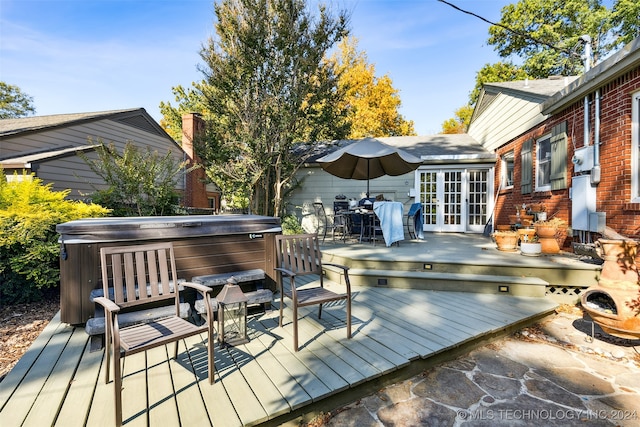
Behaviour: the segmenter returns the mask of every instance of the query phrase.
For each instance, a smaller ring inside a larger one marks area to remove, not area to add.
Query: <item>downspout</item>
[[[595,93],[595,101],[594,124],[594,150],[593,154],[594,158],[594,165],[591,172],[590,179],[592,185],[596,185],[599,184],[601,177],[600,156],[600,152],[599,148],[600,144],[600,91],[598,88]]]
[[[589,35],[584,35],[579,39],[585,44],[583,57],[584,65],[584,75],[590,70],[591,60],[591,39]],[[589,122],[589,99],[587,94],[584,98],[584,146],[586,147],[590,145]]]

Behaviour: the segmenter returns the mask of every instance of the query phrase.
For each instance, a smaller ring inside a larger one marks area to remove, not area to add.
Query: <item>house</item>
[[[590,242],[594,233],[603,233],[607,227],[620,234],[640,239],[640,81],[640,39],[637,39],[578,78],[555,78],[561,86],[552,94],[554,88],[549,85],[554,78],[543,81],[525,81],[487,84],[483,88],[468,131],[469,136],[497,155],[495,189],[497,194],[495,211],[496,223],[509,224],[509,215],[515,214],[516,206],[544,203],[548,215],[564,219],[571,227],[576,241]]]
[[[371,195],[383,194],[387,199],[402,201],[406,210],[414,201],[423,204],[424,231],[481,232],[490,216],[495,224],[510,224],[509,215],[516,214],[516,205],[544,204],[548,216],[564,219],[572,228],[576,240],[587,242],[608,229],[630,237],[640,238],[640,85],[640,39],[637,39],[581,76],[575,76],[485,84],[475,108],[467,134],[380,138],[386,143],[403,149],[423,159],[423,164],[414,172],[398,177],[382,177],[371,181]],[[329,212],[335,196],[359,199],[364,196],[364,182],[336,178],[323,171],[313,160],[329,152],[327,148],[311,159],[298,174],[299,186],[291,192],[289,210],[300,217],[308,230],[318,226],[310,204],[321,200]]]
[[[383,195],[385,199],[402,202],[406,214],[412,204],[422,202],[424,231],[482,232],[487,221],[493,202],[491,193],[496,156],[466,134],[453,135],[412,136],[379,138],[382,142],[405,151],[423,160],[423,164],[417,171],[399,176],[385,176],[370,180],[370,196]],[[315,160],[353,141],[338,141],[330,146],[321,147],[299,171],[296,177],[298,185],[289,193],[287,211],[297,215],[306,231],[316,231],[318,227],[317,219],[313,207],[314,202],[322,202],[328,215],[332,213],[334,200],[342,198],[360,200],[366,196],[366,181],[350,180],[336,177],[324,171]]]
[[[82,152],[92,159],[96,159],[95,147],[98,142],[113,143],[121,151],[129,140],[141,147],[147,147],[162,154],[169,151],[174,153],[176,162],[187,160],[191,163],[198,161],[193,151],[193,137],[200,128],[194,115],[187,115],[182,147],[172,139],[143,108],[100,112],[39,116],[0,120],[0,166],[10,180],[14,172],[33,173],[45,183],[50,183],[55,191],[70,190],[69,199],[83,199],[93,191],[92,185],[100,186],[103,182],[77,154]],[[201,169],[199,178],[193,173],[187,175],[177,186],[183,197],[182,204],[187,207],[212,208],[218,207],[219,193],[206,185]]]

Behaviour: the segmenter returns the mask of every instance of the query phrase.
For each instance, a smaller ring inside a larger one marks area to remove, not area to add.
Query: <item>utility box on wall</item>
[[[593,168],[594,164],[594,148],[593,144],[588,146],[579,148],[575,150],[575,153],[572,159],[572,163],[574,164],[574,172],[588,172]]]
[[[596,212],[596,188],[591,185],[590,175],[581,175],[572,177],[572,189],[571,193],[572,205],[572,219],[571,226],[572,230],[585,231],[590,231],[590,214]]]

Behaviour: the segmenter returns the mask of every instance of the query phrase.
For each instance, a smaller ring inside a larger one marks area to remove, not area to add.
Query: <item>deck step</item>
[[[350,280],[353,285],[364,286],[374,286],[394,288],[405,288],[429,290],[469,292],[512,295],[517,296],[544,297],[546,288],[550,283],[537,277],[496,275],[462,273],[440,272],[408,271],[376,269],[368,269],[350,268],[349,273]],[[336,271],[328,271],[328,276],[338,275]],[[332,280],[340,280],[335,276]]]

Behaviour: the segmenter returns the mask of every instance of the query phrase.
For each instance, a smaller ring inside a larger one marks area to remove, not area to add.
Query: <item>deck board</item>
[[[176,402],[171,385],[171,372],[169,364],[174,362],[169,360],[169,356],[167,346],[161,346],[147,352],[147,379],[148,389],[149,411],[148,415],[149,421],[149,425],[179,425],[179,417]]]
[[[101,371],[95,367],[101,365],[104,354],[104,352],[90,352],[90,347],[83,331],[74,331],[78,336],[85,339],[84,353],[76,371],[56,421],[56,426],[68,427],[85,426],[97,381],[104,379],[99,375]]]
[[[62,403],[65,397],[69,383],[72,381],[76,364],[76,360],[80,359],[86,343],[86,339],[77,333],[71,333],[59,358],[41,390],[24,422],[27,425],[52,425],[56,418],[59,409],[56,405],[51,405],[50,401],[53,400]],[[70,332],[71,327],[66,331]]]
[[[230,426],[257,425],[306,407],[327,398],[408,366],[415,360],[428,358],[508,327],[513,324],[550,311],[557,305],[542,298],[533,298],[404,289],[354,287],[353,310],[353,339],[346,340],[345,309],[339,304],[326,307],[320,320],[314,307],[300,310],[300,352],[293,352],[291,310],[285,303],[283,328],[278,327],[278,297],[274,302],[275,309],[249,318],[250,342],[236,347],[222,348],[215,342],[215,384],[207,382],[206,336],[196,336],[180,342],[178,360],[173,360],[173,344],[128,357],[124,361],[123,397],[125,425],[149,425]],[[82,328],[72,328],[54,319],[2,383],[0,422],[3,426],[42,425],[113,425],[113,381],[104,384],[105,351],[89,352],[88,337]]]

